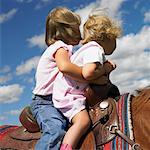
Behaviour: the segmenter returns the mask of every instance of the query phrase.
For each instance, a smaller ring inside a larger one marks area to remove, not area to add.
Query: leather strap
[[[116,132],[116,133],[128,143],[132,146],[132,150],[142,150],[142,149],[138,143],[136,143],[124,134],[124,133],[117,129]]]
[[[110,133],[115,134],[119,136],[123,139],[129,144],[132,146],[132,150],[142,150],[142,149],[138,143],[136,143],[127,136],[120,130],[119,129],[117,126],[113,125],[112,126],[111,125],[109,129]]]

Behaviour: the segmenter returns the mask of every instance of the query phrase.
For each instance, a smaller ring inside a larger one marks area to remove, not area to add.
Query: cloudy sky
[[[150,85],[150,7],[147,0],[135,0],[137,1],[129,0],[0,0],[0,125],[5,124],[19,124],[18,116],[20,112],[25,106],[30,104],[32,95],[32,90],[34,87],[34,77],[35,71],[38,61],[46,46],[44,42],[45,19],[49,11],[54,8],[60,6],[65,6],[78,13],[82,19],[82,23],[84,23],[90,12],[96,8],[105,8],[108,14],[121,24],[123,29],[123,34],[121,38],[117,40],[117,48],[113,55],[108,58],[112,60],[117,64],[117,68],[111,75],[111,79],[120,89],[121,93],[128,92]]]

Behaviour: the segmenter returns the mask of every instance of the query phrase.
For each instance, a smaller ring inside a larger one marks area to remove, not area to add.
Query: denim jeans
[[[35,150],[59,150],[61,143],[63,136],[64,138],[65,133],[65,129],[67,125],[67,121],[59,111],[53,105],[52,98],[51,94],[48,100],[43,99],[41,96],[34,96],[33,100],[31,104],[31,110],[33,114],[39,125],[42,132],[42,136],[41,137],[38,141],[35,147]]]

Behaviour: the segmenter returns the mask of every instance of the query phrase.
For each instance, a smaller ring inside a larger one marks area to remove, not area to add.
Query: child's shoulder
[[[95,46],[101,48],[101,46],[95,41],[91,41],[87,43],[82,46],[81,48],[87,48]]]
[[[64,45],[68,45],[63,42],[63,41],[60,40],[56,41],[53,45],[53,46]]]
[[[60,40],[57,41],[53,44],[48,47],[50,47],[56,49],[63,48],[67,50],[72,51],[73,47],[72,45],[68,45],[62,41]]]

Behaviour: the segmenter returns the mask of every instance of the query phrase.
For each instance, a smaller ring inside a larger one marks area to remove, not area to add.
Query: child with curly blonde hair
[[[116,48],[116,38],[120,37],[122,31],[120,26],[114,22],[111,18],[105,15],[93,15],[92,17],[91,15],[84,25],[83,39],[82,44],[84,44],[84,46],[82,48],[87,45],[86,44],[90,45],[90,49],[94,46],[93,48],[95,52],[96,46],[98,50],[99,49],[100,53],[99,51],[100,55],[99,58],[101,58],[101,61],[95,67],[101,69],[101,73],[104,74],[108,75],[114,68],[115,70],[116,65],[109,60],[106,60],[104,55],[109,55],[113,53]],[[94,77],[96,77],[95,75]],[[99,74],[98,75],[99,77]]]
[[[116,47],[116,38],[120,36],[121,30],[119,26],[114,24],[109,17],[105,16],[98,15],[90,16],[84,25],[83,38],[83,46],[71,56],[71,62],[77,65],[82,67],[82,75],[87,81],[94,80],[99,80],[103,76],[108,76],[111,71],[115,69],[116,65],[110,61],[106,60],[105,55],[109,55],[112,54]],[[90,119],[87,111],[85,106],[86,102],[86,98],[84,95],[85,90],[88,86],[88,83],[84,83],[78,82],[74,80],[70,80],[67,76],[64,76],[60,71],[55,79],[54,83],[53,92],[53,100],[54,106],[60,110],[69,120],[72,125],[69,129],[65,135],[62,143],[61,150],[70,150],[76,148],[80,139],[90,127]]]

